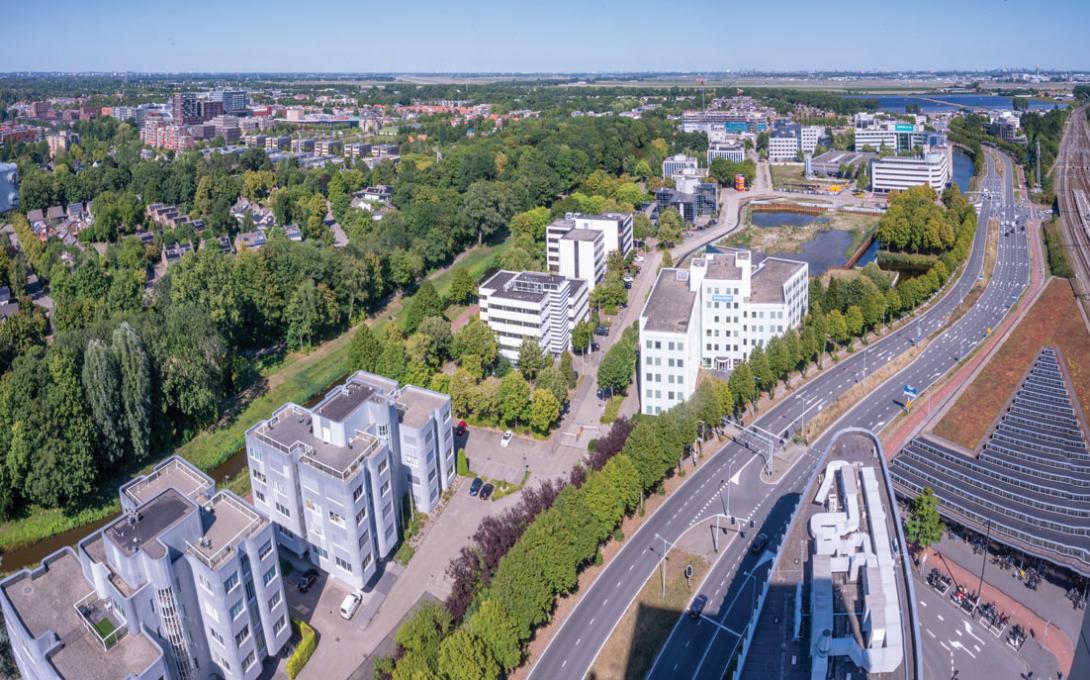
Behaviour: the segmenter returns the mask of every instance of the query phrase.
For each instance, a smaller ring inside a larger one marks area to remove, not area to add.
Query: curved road
[[[828,435],[817,442],[775,485],[761,481],[761,464],[753,452],[736,443],[727,443],[691,476],[630,539],[582,597],[531,670],[530,679],[583,678],[616,625],[658,565],[664,544],[656,535],[673,542],[698,522],[725,511],[721,485],[730,486],[730,512],[745,523],[740,527],[750,539],[760,530],[770,536],[773,550],[816,461],[814,452],[823,450]],[[1013,204],[1012,165],[1004,155],[1002,176],[998,175],[994,158],[989,154],[982,186],[988,188],[994,199],[983,204],[970,258],[959,280],[915,322],[906,325],[861,352],[849,355],[790,395],[755,421],[759,427],[778,433],[797,426],[801,415],[826,405],[848,390],[862,375],[910,349],[920,339],[947,327],[947,320],[982,273],[988,219],[1021,220],[1022,211]],[[704,618],[697,622],[681,617],[648,676],[722,678],[748,619],[753,596],[768,575],[769,555],[753,556],[740,534],[726,545],[705,580],[702,592],[710,597]],[[902,384],[910,384],[922,391],[948,370],[998,322],[1029,281],[1029,266],[1025,232],[1009,227],[1004,230],[993,277],[983,295],[968,313],[933,340],[910,365],[880,386],[841,419],[839,426],[853,425],[877,431],[901,410]]]

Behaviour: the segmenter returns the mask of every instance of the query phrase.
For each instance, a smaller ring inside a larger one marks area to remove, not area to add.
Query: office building
[[[575,324],[588,318],[589,287],[585,281],[556,275],[536,272],[517,272],[500,270],[479,286],[480,317],[496,334],[501,354],[513,362],[517,362],[519,347],[526,336],[535,339],[545,351],[555,356],[571,348],[571,331]]]
[[[559,238],[559,275],[567,278],[584,280],[591,291],[604,278],[606,267],[603,232],[589,229],[572,229]]]
[[[80,144],[80,134],[67,130],[59,130],[59,131],[48,133],[46,139],[51,159],[61,152],[67,152],[72,146]]]
[[[689,171],[682,173],[677,173],[673,176],[675,188],[664,187],[656,191],[655,196],[657,213],[672,208],[678,211],[684,221],[691,224],[696,222],[698,217],[710,215],[718,211],[719,186],[713,182],[708,182],[701,174]]]
[[[265,149],[269,151],[280,151],[287,150],[291,141],[290,137],[284,136],[267,136],[265,139]]]
[[[800,151],[800,126],[795,123],[788,123],[775,126],[769,134],[768,147],[768,160],[773,161],[791,161],[796,159]]]
[[[174,93],[171,100],[173,121],[174,125],[186,125],[195,124],[201,122],[201,116],[199,108],[197,95],[193,93]]]
[[[241,90],[224,90],[210,92],[207,97],[209,101],[213,101],[222,103],[224,113],[235,115],[246,114],[248,105],[248,96],[246,92]]]
[[[291,139],[290,146],[292,153],[313,153],[315,150],[315,141],[311,139],[294,138],[296,139]]]
[[[400,389],[396,381],[360,371],[329,392],[313,409],[288,403],[246,432],[246,447],[256,509],[276,525],[278,542],[285,549],[310,561],[354,590],[369,588],[381,562],[389,557],[398,544],[404,494],[410,493],[414,511],[430,512],[455,476],[450,397],[411,385]]]
[[[696,387],[696,372],[699,367],[727,373],[747,357],[754,347],[763,346],[771,339],[800,326],[808,308],[808,264],[770,256],[754,264],[750,251],[732,249],[722,253],[708,254],[693,260],[689,269],[662,269],[640,317],[641,341],[644,345],[640,356],[641,412],[658,414],[687,399]]]
[[[316,141],[314,145],[315,153],[321,156],[341,155],[343,151],[343,144],[340,140],[322,139]]]
[[[822,126],[809,125],[799,126],[799,148],[802,153],[813,153],[823,137],[825,136],[825,128]]]
[[[743,162],[746,154],[744,144],[738,141],[728,142],[710,144],[707,153],[707,163],[709,167],[716,158],[724,158],[730,161],[738,163]]]
[[[687,171],[697,172],[699,169],[697,159],[683,154],[677,154],[664,160],[662,164],[662,174],[663,178],[668,179],[680,172]]]
[[[546,226],[547,263],[550,271],[557,274],[560,270],[560,241],[564,235],[575,229],[599,231],[603,234],[603,257],[607,259],[610,253],[619,251],[626,257],[634,248],[633,225],[633,215],[629,213],[605,213],[594,215],[584,215],[580,213],[567,213],[563,219],[558,219]]]
[[[37,569],[23,569],[0,581],[0,603],[20,674],[28,680],[101,680],[123,678],[189,680],[214,677],[249,680],[261,675],[265,659],[278,653],[290,637],[290,623],[273,527],[232,491],[215,491],[213,480],[177,456],[157,465],[150,474],[135,479],[120,488],[122,516],[71,547],[66,547],[47,557]]]
[[[949,153],[940,151],[932,151],[913,157],[892,156],[874,159],[871,164],[871,183],[873,192],[886,192],[905,189],[922,184],[927,184],[940,194],[944,190],[950,178]]]
[[[0,213],[18,209],[19,203],[19,179],[18,166],[13,163],[0,163]]]

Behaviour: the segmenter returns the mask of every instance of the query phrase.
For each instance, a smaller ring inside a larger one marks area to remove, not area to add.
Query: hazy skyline
[[[1085,49],[1090,3],[1077,0],[1048,0],[1036,4],[990,0],[924,0],[894,4],[848,0],[839,4],[786,1],[771,5],[693,0],[671,3],[644,1],[588,3],[559,0],[518,5],[481,0],[447,3],[424,0],[408,6],[367,1],[315,0],[306,3],[271,0],[261,4],[200,0],[180,4],[62,0],[40,3],[17,1],[7,8],[0,71],[301,72],[558,72],[785,70],[981,70],[1012,67],[1090,70],[1090,56]]]

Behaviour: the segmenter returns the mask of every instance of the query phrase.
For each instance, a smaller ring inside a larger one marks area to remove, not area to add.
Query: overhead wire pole
[[[656,532],[654,537],[663,541],[663,552],[660,560],[661,570],[661,591],[662,597],[665,597],[666,592],[665,575],[665,564],[667,559],[668,549],[675,547],[675,544]]]

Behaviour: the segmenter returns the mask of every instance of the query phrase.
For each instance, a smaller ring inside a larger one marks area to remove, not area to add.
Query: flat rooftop
[[[369,399],[377,391],[374,386],[360,382],[350,382],[336,388],[315,408],[315,412],[322,417],[338,422],[342,422],[353,412]]]
[[[192,499],[210,490],[214,483],[177,458],[171,458],[144,477],[135,480],[124,488],[124,493],[137,504],[144,504],[159,495],[168,488],[174,488],[187,498]]]
[[[706,279],[727,280],[740,281],[743,277],[743,271],[737,262],[737,253],[732,252],[706,257],[707,266]],[[749,266],[748,261],[745,266]]]
[[[577,282],[582,284],[581,280],[569,280],[562,276],[537,272],[517,272],[502,270],[491,277],[480,286],[485,289],[493,290],[492,296],[500,298],[516,299],[530,302],[537,302],[543,299],[551,289],[560,287],[566,282],[570,283],[572,293],[578,290]]]
[[[783,286],[790,278],[800,270],[806,267],[806,263],[773,257],[767,257],[762,260],[761,265],[754,273],[751,280],[751,293],[749,301],[753,303],[781,303],[785,302]]]
[[[202,540],[196,545],[190,544],[190,550],[204,559],[205,563],[214,568],[219,561],[231,553],[231,549],[244,539],[265,526],[268,522],[232,495],[221,491],[204,507],[212,509],[202,513],[203,531]]]
[[[589,229],[574,228],[565,233],[561,238],[561,240],[583,241],[592,241],[601,240],[603,237],[600,231]]]
[[[158,496],[140,506],[135,512],[125,514],[105,529],[104,533],[124,553],[131,556],[141,549],[154,558],[161,558],[166,552],[161,543],[155,540],[163,531],[172,526],[189,513],[196,511],[197,506],[172,488],[168,488]]]
[[[313,434],[311,414],[300,406],[281,411],[279,415],[261,425],[255,432],[278,443],[287,449],[298,442],[311,448],[309,458],[337,472],[346,471],[362,455],[369,455],[374,451],[380,449],[379,440],[372,437],[357,437],[349,441],[349,446],[339,446],[326,442]]]
[[[425,424],[433,412],[443,407],[448,402],[444,397],[426,390],[411,385],[405,387],[401,392],[398,403],[404,407],[402,422],[410,427],[419,428]]]
[[[122,680],[145,670],[161,656],[159,649],[144,635],[130,630],[107,651],[96,636],[88,629],[73,605],[92,593],[93,589],[84,579],[79,562],[73,554],[67,551],[47,562],[36,572],[22,572],[4,585],[4,593],[32,637],[37,638],[52,630],[62,645],[49,657],[61,678],[76,680]]]
[[[644,329],[652,331],[682,333],[687,333],[692,310],[697,294],[689,289],[689,270],[668,268],[661,271],[641,316],[646,319]]]

